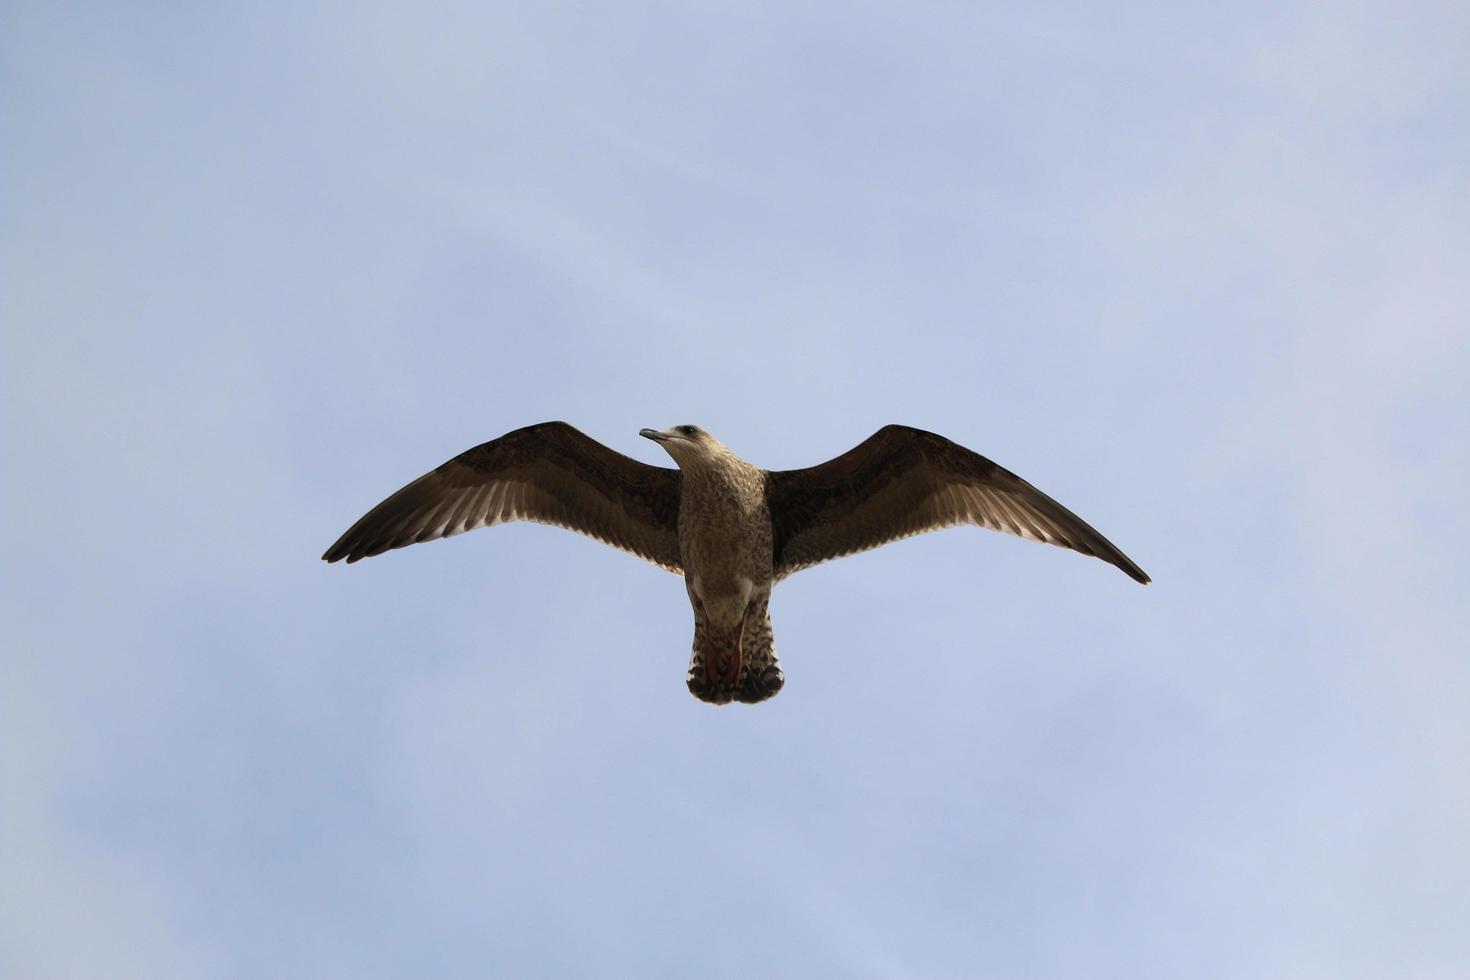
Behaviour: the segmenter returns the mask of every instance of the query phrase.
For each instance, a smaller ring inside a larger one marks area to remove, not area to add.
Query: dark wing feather
[[[330,563],[345,558],[348,563],[392,549],[517,519],[549,524],[579,532],[634,554],[671,571],[682,573],[677,527],[681,483],[678,470],[647,465],[608,448],[564,422],[548,422],[520,429],[468,450],[399,490],[363,516],[322,557]]]
[[[973,524],[1093,555],[1116,566],[1143,584],[1150,579],[1140,568],[1088,524],[1025,481],[987,459],[934,433],[891,424],[842,456],[808,469],[768,472],[767,494],[773,522],[776,578],[780,578],[811,565],[878,546],[901,538],[959,524]]]

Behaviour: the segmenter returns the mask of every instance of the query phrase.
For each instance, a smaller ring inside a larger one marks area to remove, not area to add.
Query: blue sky
[[[6,977],[635,976],[1451,978],[1470,971],[1470,692],[1464,500],[1470,490],[1470,9],[1461,4],[847,4],[77,5],[14,2],[0,11],[0,309],[5,437],[0,762],[0,974]],[[678,579],[596,543],[538,525],[500,527],[341,568],[317,558],[350,522],[392,489],[474,443],[550,417],[567,419],[622,452],[664,463],[637,429],[696,421],[756,464],[779,469],[825,460],[894,420],[940,431],[1022,474],[1100,528],[1155,577],[1146,589],[1104,564],[973,528],[924,537],[795,575],[772,599],[787,688],[765,706],[710,709],[684,691],[691,617]]]

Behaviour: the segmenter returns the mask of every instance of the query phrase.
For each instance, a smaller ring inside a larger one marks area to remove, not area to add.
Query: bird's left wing
[[[920,533],[961,524],[972,524],[1071,549],[1113,564],[1141,583],[1149,582],[1147,574],[1091,526],[1027,482],[989,460],[932,432],[890,424],[850,451],[817,467],[767,473],[767,501],[773,518],[775,574],[778,579],[815,564]]]
[[[345,558],[348,564],[389,550],[515,519],[561,526],[635,554],[674,573],[682,573],[677,527],[681,483],[679,471],[645,464],[612,450],[564,422],[547,422],[520,429],[464,452],[399,490],[363,516],[321,557],[331,563]]]

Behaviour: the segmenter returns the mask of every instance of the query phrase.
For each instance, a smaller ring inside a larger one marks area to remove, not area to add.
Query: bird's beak
[[[648,428],[644,428],[639,431],[640,436],[644,437],[657,442],[668,441],[671,437],[668,433],[655,430]]]

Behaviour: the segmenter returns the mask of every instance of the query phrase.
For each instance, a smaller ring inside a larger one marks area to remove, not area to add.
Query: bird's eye
[[[693,436],[697,429],[691,425],[682,425],[678,430],[683,434],[689,436]]]

